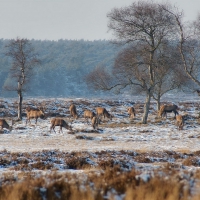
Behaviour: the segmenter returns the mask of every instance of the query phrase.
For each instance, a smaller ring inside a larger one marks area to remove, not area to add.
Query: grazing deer
[[[170,105],[162,105],[160,108],[158,115],[160,117],[164,117],[165,115],[167,119],[167,113],[170,112],[174,112],[176,118],[176,115],[178,115],[178,111],[176,110],[178,110],[178,106],[174,104]]]
[[[92,118],[96,116],[97,115],[93,112],[89,110],[85,110],[84,113],[84,117],[87,121],[88,123],[88,119],[89,117],[92,121]]]
[[[30,119],[35,119],[36,120],[35,124],[37,124],[38,117],[39,118],[44,119],[45,115],[43,110],[41,109],[36,108],[32,108],[28,107],[27,109],[26,107],[26,112],[27,116],[26,123],[26,125],[29,120],[29,124],[30,122],[31,124]]]
[[[177,125],[179,130],[182,130],[184,125],[184,117],[181,115],[177,115],[176,118],[176,125]]]
[[[76,119],[78,119],[78,115],[76,110],[76,106],[73,104],[71,104],[69,108],[70,114],[70,115]]]
[[[9,126],[9,125],[6,121],[5,119],[0,119],[1,132],[3,129],[4,128],[9,129],[11,131],[12,130],[12,126]],[[13,126],[13,122],[12,120],[12,124]]]
[[[136,116],[135,111],[136,110],[132,107],[130,107],[126,110],[128,111],[129,118],[134,118]]]
[[[55,127],[56,126],[60,126],[60,127],[59,134],[61,130],[62,133],[62,127],[63,127],[69,130],[72,130],[72,127],[68,125],[68,123],[64,120],[61,118],[54,118],[49,122],[51,122],[50,133],[52,129],[53,129],[56,134]]]
[[[98,119],[100,116],[104,116],[104,120],[106,116],[108,118],[111,120],[112,120],[112,116],[105,108],[101,107],[97,107],[96,110],[97,115]]]
[[[97,129],[95,128],[98,127],[99,121],[98,117],[96,116],[95,115],[92,119],[92,125],[93,129]]]

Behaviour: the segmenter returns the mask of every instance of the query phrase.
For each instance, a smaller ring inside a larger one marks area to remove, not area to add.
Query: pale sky
[[[111,11],[112,8],[116,7],[118,8],[128,6],[136,0],[0,0],[0,38],[9,39],[18,37],[30,39],[49,40],[68,39],[77,40],[82,39],[87,40],[112,39],[112,36],[107,27],[108,22],[107,13]],[[171,4],[176,5],[179,9],[184,11],[186,20],[194,20],[200,10],[200,0],[168,0]],[[162,0],[155,0],[155,2],[162,2]]]

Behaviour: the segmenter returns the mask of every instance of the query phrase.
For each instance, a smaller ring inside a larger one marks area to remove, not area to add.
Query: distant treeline
[[[94,69],[98,65],[102,64],[110,68],[113,65],[114,59],[120,48],[113,44],[108,41],[102,40],[93,41],[77,40],[65,40],[51,41],[47,40],[43,41],[37,40],[31,40],[31,44],[32,44],[41,62],[40,66],[35,68],[33,75],[28,88],[24,94],[27,96],[37,96],[60,97],[67,97],[74,96],[79,97],[94,96],[99,93],[87,87],[84,79],[86,75]],[[13,81],[9,77],[9,70],[11,66],[11,60],[5,54],[5,45],[10,41],[8,40],[0,39],[0,92],[1,96],[8,97],[12,97],[17,96],[16,92],[10,92],[3,90],[3,87],[8,80],[8,82]]]

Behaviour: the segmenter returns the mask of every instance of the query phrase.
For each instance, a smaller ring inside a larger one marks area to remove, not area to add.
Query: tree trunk
[[[157,111],[161,110],[160,109],[160,97],[158,95],[157,104]]]
[[[147,124],[147,120],[150,106],[151,96],[151,95],[150,91],[147,95],[144,107],[144,112],[143,116],[142,121],[143,124]]]
[[[18,109],[18,119],[21,120],[22,120],[22,99],[23,101],[22,93],[19,93],[18,96],[19,96]]]
[[[22,120],[22,103],[23,99],[22,92],[21,90],[18,90],[18,95],[19,99],[18,106],[18,120]]]

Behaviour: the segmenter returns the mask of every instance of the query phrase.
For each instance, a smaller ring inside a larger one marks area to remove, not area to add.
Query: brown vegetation
[[[59,199],[66,199],[75,200],[79,199],[92,200],[115,199],[123,195],[125,200],[150,200],[154,199],[165,200],[178,199],[183,200],[199,198],[199,193],[192,195],[189,188],[189,182],[186,181],[186,175],[184,178],[175,171],[171,169],[163,169],[166,178],[164,180],[159,174],[159,172],[154,171],[153,176],[150,174],[144,174],[134,169],[126,172],[121,171],[119,167],[115,166],[116,167],[108,167],[103,171],[90,172],[89,174],[55,173],[37,176],[35,177],[33,173],[25,173],[20,175],[24,177],[15,179],[12,175],[2,178],[2,182],[0,190],[0,199],[13,200],[29,199],[33,200],[48,199],[54,200]],[[15,181],[18,179],[20,180],[19,182]]]

